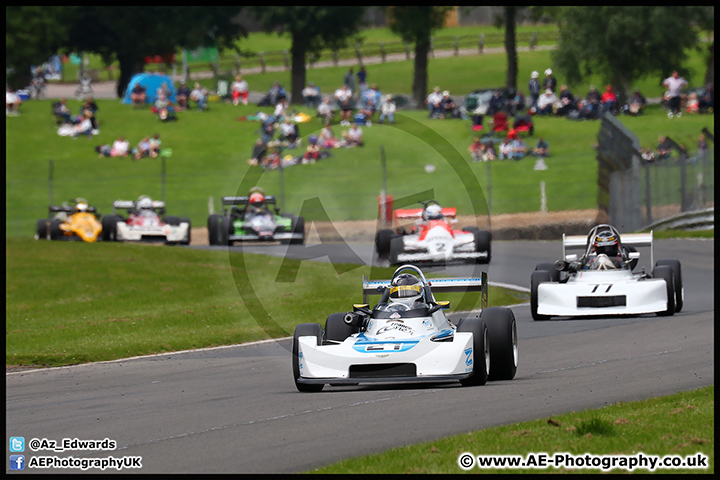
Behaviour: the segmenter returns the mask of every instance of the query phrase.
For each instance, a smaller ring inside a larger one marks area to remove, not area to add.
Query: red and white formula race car
[[[113,202],[114,214],[103,217],[103,240],[112,241],[161,242],[168,244],[180,244],[189,245],[191,237],[191,224],[189,219],[165,215],[165,201],[154,201],[146,196],[140,196],[136,202],[120,200]],[[128,214],[127,219],[115,213],[116,209],[126,209]]]
[[[417,220],[409,233],[403,228],[378,230],[375,240],[376,250],[379,257],[388,259],[391,265],[411,263],[445,264],[456,263],[489,263],[491,259],[491,233],[473,226],[466,227],[461,230],[452,229],[456,221],[456,208],[442,208],[434,199],[426,202],[421,202],[424,208],[404,209],[395,210],[394,217],[396,226],[402,220]]]

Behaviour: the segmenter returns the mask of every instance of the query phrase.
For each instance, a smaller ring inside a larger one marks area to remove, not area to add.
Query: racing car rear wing
[[[654,265],[653,251],[653,232],[652,230],[648,233],[634,233],[620,234],[620,245],[628,245],[636,247],[650,247],[650,261],[651,265]],[[568,249],[585,249],[587,246],[589,241],[588,237],[579,235],[567,236],[563,233],[563,259],[566,259]]]
[[[52,213],[60,213],[58,212],[72,213],[74,210],[74,206],[50,206],[49,208],[49,212]],[[89,206],[87,211],[91,213],[97,213],[97,211],[96,207],[90,206]]]
[[[236,205],[240,205],[245,206],[249,203],[249,196],[226,196],[222,198],[222,206]],[[264,197],[266,204],[276,204],[276,197],[268,195]]]
[[[488,291],[487,272],[482,272],[481,278],[434,278],[427,281],[433,293],[439,291],[447,293],[481,292],[481,306],[484,310],[487,306]],[[384,292],[385,288],[390,286],[391,280],[370,280],[363,274],[363,303],[368,303],[366,298],[370,295],[380,295]]]
[[[413,209],[401,209],[395,210],[394,214],[396,219],[413,219],[422,217],[423,208],[417,208]],[[444,217],[450,218],[454,218],[457,214],[456,208],[452,207],[441,208],[441,212]]]
[[[132,201],[118,200],[113,202],[113,207],[114,211],[117,209],[126,209],[130,210],[135,208],[136,202]],[[160,201],[154,200],[152,203],[152,207],[154,210],[159,209],[164,209],[166,205],[164,201]]]

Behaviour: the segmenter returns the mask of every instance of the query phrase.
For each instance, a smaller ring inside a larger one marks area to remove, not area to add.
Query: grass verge
[[[381,454],[354,458],[315,470],[311,473],[397,474],[416,473],[504,473],[509,474],[532,473],[628,473],[629,469],[578,468],[579,463],[572,467],[566,462],[562,468],[479,468],[477,463],[467,471],[460,468],[458,461],[463,452],[475,455],[517,455],[529,462],[529,452],[553,455],[563,452],[583,458],[589,453],[595,456],[646,455],[687,457],[701,453],[708,457],[708,468],[696,469],[686,468],[658,469],[654,472],[675,474],[692,473],[712,474],[714,470],[714,385],[700,389],[641,401],[619,403],[598,409],[576,412],[488,429],[450,437],[435,441],[393,449]],[[647,468],[638,468],[632,473],[651,473]]]

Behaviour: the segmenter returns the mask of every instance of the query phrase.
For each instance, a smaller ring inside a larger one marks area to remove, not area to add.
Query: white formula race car
[[[508,307],[483,308],[482,312],[453,323],[449,321],[444,312],[449,302],[436,301],[434,291],[456,292],[481,291],[482,307],[487,305],[487,274],[483,272],[482,278],[450,278],[426,280],[420,269],[412,265],[403,265],[396,270],[391,280],[370,281],[363,276],[363,296],[381,294],[379,302],[372,310],[367,303],[354,306],[352,311],[328,315],[324,330],[318,323],[303,323],[296,327],[293,340],[293,375],[297,389],[302,392],[318,392],[326,385],[356,385],[362,383],[444,382],[460,381],[463,386],[483,385],[489,380],[509,380],[515,377],[518,361],[517,329],[514,314]]]
[[[654,314],[661,316],[672,315],[682,309],[684,297],[680,262],[675,259],[659,260],[655,263],[651,273],[647,273],[644,266],[640,272],[633,272],[641,256],[636,247],[649,247],[650,265],[653,265],[653,233],[621,234],[611,225],[598,225],[591,230],[587,236],[563,236],[563,258],[554,263],[540,263],[531,275],[531,312],[534,320],[547,320],[553,316],[572,317]],[[583,255],[568,254],[568,249],[583,249]]]
[[[172,216],[163,216],[165,212],[165,201],[154,201],[148,197],[142,196],[136,201],[117,200],[113,204],[113,214],[103,217],[103,240],[110,241],[161,242],[168,244],[180,244],[189,245],[191,238],[191,224],[189,219]],[[124,218],[116,213],[117,209],[126,209],[128,216]]]
[[[378,256],[382,258],[387,257],[391,265],[410,263],[443,264],[458,263],[489,263],[491,258],[491,235],[489,231],[481,230],[474,226],[467,227],[461,230],[452,229],[456,221],[456,208],[443,208],[434,200],[422,203],[424,208],[406,209],[399,209],[394,212],[395,223],[404,220],[417,220],[410,233],[399,227],[395,230],[383,229],[377,232],[375,242]]]

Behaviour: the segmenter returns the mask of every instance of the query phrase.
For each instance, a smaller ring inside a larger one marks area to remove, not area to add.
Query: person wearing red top
[[[605,109],[609,111],[614,115],[618,112],[616,107],[617,103],[616,96],[615,92],[613,90],[611,85],[607,85],[604,92],[601,97],[601,103]]]

